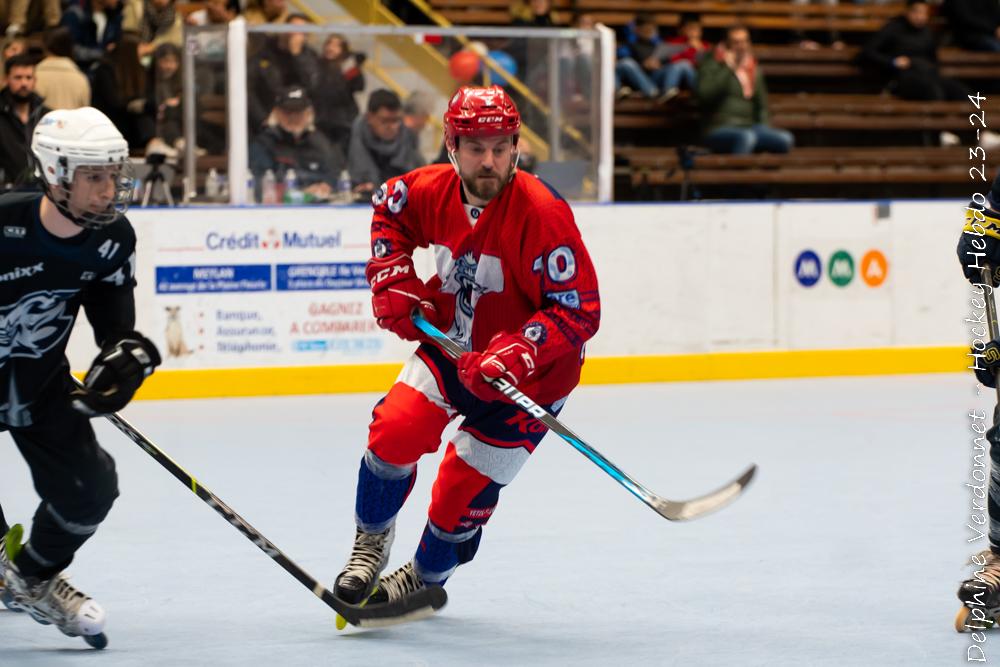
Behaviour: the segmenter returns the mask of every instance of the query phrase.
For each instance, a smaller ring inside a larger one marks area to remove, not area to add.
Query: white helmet
[[[92,106],[69,110],[54,110],[43,116],[34,129],[31,148],[36,164],[36,175],[41,179],[45,191],[62,213],[82,227],[99,228],[111,223],[124,213],[131,198],[132,186],[128,160],[129,154],[127,142],[108,117]],[[79,167],[110,166],[119,166],[114,197],[106,210],[97,212],[90,211],[71,213],[68,204],[74,174]],[[53,186],[61,187],[61,193],[52,191]]]

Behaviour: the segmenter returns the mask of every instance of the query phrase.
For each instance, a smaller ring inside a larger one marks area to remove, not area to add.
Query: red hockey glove
[[[421,340],[423,335],[412,322],[410,315],[414,307],[419,305],[425,318],[435,324],[438,319],[431,290],[417,276],[410,256],[403,254],[397,254],[386,258],[371,258],[366,266],[366,277],[372,289],[372,299],[373,313],[379,327],[389,330],[404,340]]]
[[[486,350],[482,353],[474,352],[465,353],[457,361],[459,379],[466,388],[481,400],[493,401],[504,397],[489,384],[492,379],[501,378],[516,386],[525,382],[537,369],[537,349],[534,344],[518,334],[509,334],[501,332],[494,336]]]

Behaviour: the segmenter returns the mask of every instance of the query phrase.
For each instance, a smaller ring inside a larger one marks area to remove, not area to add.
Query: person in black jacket
[[[31,180],[32,163],[29,159],[29,137],[40,117],[50,110],[43,105],[43,99],[35,93],[34,63],[28,55],[17,55],[6,61],[4,67],[7,85],[0,92],[0,146],[4,146],[0,153],[0,186],[21,185]]]
[[[285,89],[279,96],[265,128],[250,146],[250,168],[255,177],[257,183],[261,183],[266,172],[270,169],[278,182],[282,182],[290,169],[294,169],[299,187],[316,198],[324,199],[329,197],[341,171],[346,168],[346,160],[340,148],[330,143],[323,134],[315,130],[313,105],[305,89],[297,86]]]
[[[365,78],[360,66],[365,60],[365,54],[351,52],[348,43],[344,37],[334,33],[325,40],[320,60],[318,82],[313,94],[318,111],[316,121],[317,126],[331,142],[338,145],[346,155],[349,146],[352,123],[359,114],[359,107],[354,96],[365,88]]]
[[[941,76],[938,66],[937,49],[933,34],[928,26],[930,11],[926,0],[908,0],[906,13],[890,20],[866,44],[861,55],[863,61],[876,67],[886,79],[893,93],[904,99],[919,100],[965,100],[968,92],[961,82]]]
[[[1000,4],[995,0],[947,0],[941,9],[947,17],[955,40],[963,48],[968,50],[1000,52]]]
[[[123,9],[121,0],[84,0],[80,3],[70,3],[62,17],[61,24],[69,29],[73,38],[73,58],[83,71],[115,47],[122,34]]]
[[[124,33],[117,47],[91,66],[88,72],[92,94],[92,105],[107,115],[123,134],[132,149],[143,149],[155,133],[155,117],[146,110],[146,98],[147,74],[139,59],[138,51],[140,44],[139,36],[134,33]]]
[[[303,87],[311,97],[316,89],[320,67],[318,54],[307,44],[305,33],[283,33],[269,39],[264,47],[253,58],[248,71],[248,108],[251,135],[260,130],[270,114],[273,102],[283,89],[293,86]],[[301,15],[293,15],[288,18],[287,25],[306,25],[312,22],[306,17]]]

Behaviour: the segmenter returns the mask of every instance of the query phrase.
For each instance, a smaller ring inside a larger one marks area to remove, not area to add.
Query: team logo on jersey
[[[392,250],[392,246],[390,240],[379,238],[373,242],[373,256],[376,258],[383,258],[388,256]]]
[[[444,246],[435,246],[438,274],[442,279],[441,292],[455,294],[456,304],[454,321],[447,334],[467,349],[471,346],[472,320],[477,302],[482,295],[493,292],[502,292],[504,288],[504,277],[499,258],[491,255],[481,255],[478,262],[471,251],[456,258],[452,257],[451,250]]]
[[[388,209],[394,214],[399,214],[407,203],[408,189],[404,181],[401,179],[395,182],[392,195],[388,198]]]
[[[2,274],[0,274],[0,282],[5,282],[27,277],[30,277],[45,270],[42,261],[36,264],[27,266],[17,267],[12,270]]]
[[[398,215],[406,205],[408,194],[408,188],[405,182],[401,178],[394,183],[391,195],[389,192],[387,183],[383,183],[373,195],[372,200],[373,207],[378,207],[386,203],[389,211],[393,214]]]
[[[77,290],[36,291],[26,295],[12,305],[0,307],[0,366],[4,365],[10,357],[38,358],[58,344],[70,331],[74,318],[65,312],[67,301]]]
[[[372,194],[372,203],[373,207],[381,206],[387,200],[388,192],[387,183],[382,183],[380,187]]]
[[[537,344],[541,344],[544,343],[547,337],[547,330],[540,322],[529,322],[522,328],[522,335],[528,340]]]
[[[5,238],[23,239],[26,235],[26,229],[25,227],[9,225],[3,225],[3,234]]]

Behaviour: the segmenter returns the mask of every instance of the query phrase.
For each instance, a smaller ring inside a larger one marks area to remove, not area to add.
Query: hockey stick
[[[360,627],[381,627],[427,618],[447,603],[447,596],[442,586],[430,586],[420,590],[398,602],[360,607],[343,602],[305,571],[211,491],[205,487],[127,421],[116,413],[104,415],[110,422],[213,509],[286,571],[351,624]]]
[[[990,294],[986,295],[984,290],[984,299],[986,307],[988,331],[990,336],[990,340],[996,340],[1000,331],[1000,327],[998,323],[993,284],[992,280],[993,276],[993,269],[988,263],[980,269],[980,276],[984,286],[989,286],[990,290]],[[996,382],[996,390],[998,405],[1000,405],[1000,382]]]
[[[519,391],[517,387],[502,379],[496,378],[490,384],[518,406],[558,435],[599,467],[639,499],[663,517],[672,521],[691,520],[718,510],[735,500],[745,489],[755,475],[757,467],[754,463],[736,479],[713,492],[685,501],[672,501],[655,494],[615,465],[573,432],[549,412]],[[428,336],[452,358],[456,359],[466,351],[424,318],[417,308],[412,316],[415,325]]]

